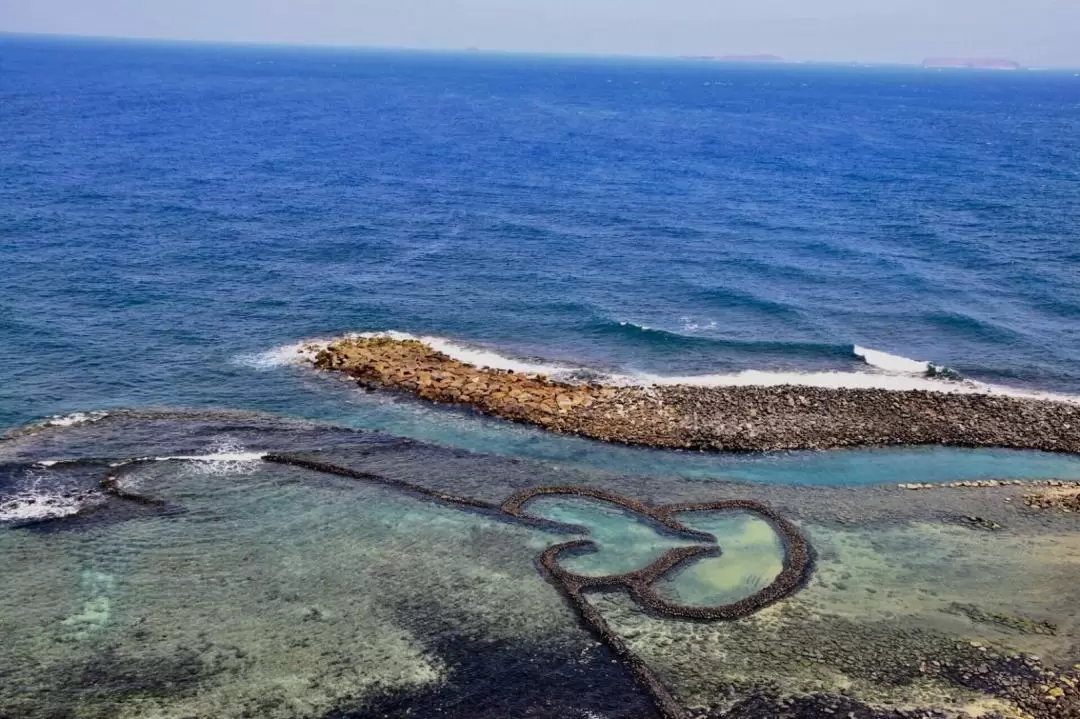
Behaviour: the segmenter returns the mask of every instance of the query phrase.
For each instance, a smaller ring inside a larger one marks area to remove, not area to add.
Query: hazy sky
[[[277,0],[0,0],[0,31],[239,41],[452,48],[475,47],[490,49],[564,52],[655,54],[723,54],[776,53],[795,59],[917,62],[927,55],[1004,56],[1031,65],[1080,65],[1080,0]]]

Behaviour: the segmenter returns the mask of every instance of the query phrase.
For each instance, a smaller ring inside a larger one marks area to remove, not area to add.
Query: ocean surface
[[[934,72],[908,68],[754,67],[701,62],[169,44],[0,36],[0,431],[54,416],[67,423],[119,408],[247,409],[381,430],[468,449],[645,472],[738,475],[730,460],[604,447],[354,389],[299,365],[297,343],[354,331],[395,331],[429,338],[447,351],[483,364],[539,368],[558,375],[636,382],[782,383],[1080,395],[1080,77],[1070,72]],[[1063,460],[1015,454],[1016,474],[1059,475]],[[961,475],[1001,472],[998,454],[974,453]],[[958,478],[932,450],[924,450],[918,466],[939,479]],[[911,475],[910,453],[862,481]],[[817,459],[828,476],[859,454]],[[816,471],[797,456],[785,459],[787,476]],[[869,466],[890,455],[870,452]]]
[[[835,695],[821,717],[926,706],[981,715],[1009,698],[997,689],[1041,677],[1003,657],[1038,656],[1064,680],[1080,646],[1076,593],[1077,537],[1069,515],[1025,509],[1019,490],[917,492],[872,484],[982,479],[1080,479],[1080,456],[936,447],[736,455],[651,451],[564,437],[357,386],[309,367],[298,352],[305,342],[360,331],[418,337],[474,363],[617,383],[796,383],[1080,397],[1080,78],[1070,73],[927,72],[911,69],[734,66],[696,62],[270,48],[0,37],[0,644],[0,715],[33,719],[84,717],[567,719],[654,719],[664,700],[765,718]],[[658,613],[641,592],[646,571],[654,598],[706,610],[778,599],[762,620],[691,622]],[[550,560],[562,570],[624,582],[580,591],[540,569],[544,553],[573,541]],[[696,534],[674,533],[612,495],[671,508]],[[552,486],[578,488],[529,503],[530,522],[505,508],[520,491]],[[703,509],[731,499],[764,501],[791,529],[750,508]],[[796,584],[781,580],[794,558],[804,562]],[[690,549],[685,562],[662,569],[663,558]]]

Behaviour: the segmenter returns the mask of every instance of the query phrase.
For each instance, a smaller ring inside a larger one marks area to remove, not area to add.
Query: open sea
[[[556,375],[713,384],[804,382],[814,384],[1080,395],[1080,77],[1072,72],[937,72],[908,68],[759,67],[683,61],[197,45],[8,36],[0,44],[0,429],[56,416],[124,408],[233,408],[332,421],[486,451],[554,458],[617,451],[390,398],[367,397],[297,366],[297,343],[353,331],[394,331],[426,337],[447,351],[483,364],[541,368]]]

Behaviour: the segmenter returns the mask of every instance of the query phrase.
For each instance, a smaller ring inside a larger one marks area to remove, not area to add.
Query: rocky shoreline
[[[364,388],[403,391],[429,401],[465,406],[487,415],[608,442],[671,449],[723,451],[759,451],[932,444],[965,447],[994,447],[1080,453],[1080,404],[983,394],[780,386],[707,387],[687,385],[628,387],[557,382],[543,376],[469,365],[417,341],[378,337],[346,337],[320,347],[306,348],[317,368],[347,374]]]

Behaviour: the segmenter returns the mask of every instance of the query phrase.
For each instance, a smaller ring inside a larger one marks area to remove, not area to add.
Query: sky
[[[0,31],[221,41],[403,47],[440,49],[463,48],[539,52],[662,55],[778,54],[793,60],[852,60],[876,62],[919,62],[926,56],[1004,57],[1031,66],[1080,66],[1080,0],[226,0],[0,0]]]

